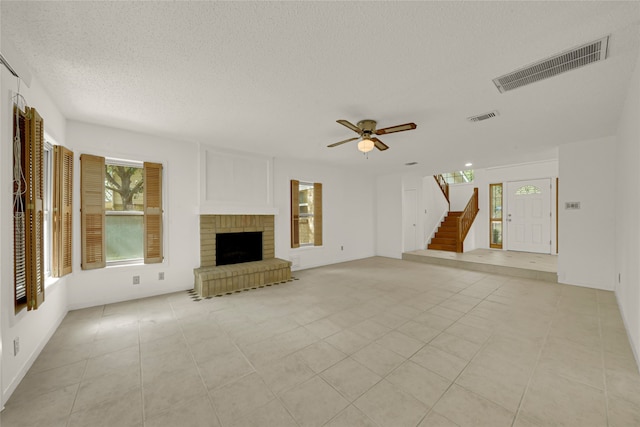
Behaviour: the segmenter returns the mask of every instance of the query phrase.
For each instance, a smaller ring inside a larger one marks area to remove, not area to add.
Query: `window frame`
[[[465,170],[459,170],[451,172],[442,173],[443,178],[448,185],[469,184],[475,181],[475,169],[467,169]],[[456,177],[461,177],[462,181],[457,183]],[[472,178],[469,178],[468,173],[469,171]]]
[[[106,172],[105,157],[84,153],[80,157],[81,249],[81,270],[99,269],[107,267],[106,259],[105,188]],[[162,184],[164,172],[163,163],[143,162],[145,187],[143,225],[144,223],[143,240],[144,259],[142,261],[126,262],[118,261],[118,265],[134,265],[163,263],[165,242],[164,235],[164,195],[165,189]],[[109,267],[114,266],[111,262]]]
[[[302,220],[305,219],[310,220],[308,219],[314,220],[314,212],[307,209],[307,211],[303,213],[302,210],[303,203],[299,201],[299,214],[300,222],[297,227],[300,227]],[[303,181],[299,181],[299,188],[298,193],[300,197],[302,191],[307,190],[314,190],[314,183],[310,182]],[[301,242],[299,243],[299,247],[311,247],[315,246],[315,237],[314,233],[309,233],[312,241],[303,243]],[[307,207],[309,207],[309,203],[306,203]],[[315,192],[314,194],[314,200],[315,198]]]
[[[501,249],[503,248],[504,240],[504,216],[503,212],[504,204],[504,187],[502,183],[496,183],[492,184],[489,184],[489,248]],[[494,188],[501,188],[500,205],[500,217],[494,216],[493,213],[496,209],[495,209],[493,193]],[[493,225],[500,223],[500,244],[493,243]]]
[[[291,216],[290,220],[291,248],[306,248],[323,246],[323,220],[322,212],[323,208],[322,195],[322,184],[318,182],[306,181],[302,181],[290,179],[290,202]],[[313,188],[313,212],[308,212],[304,214],[300,214],[300,186],[303,185]],[[313,243],[300,243],[300,218],[313,218],[314,224],[313,239]]]
[[[106,208],[106,195],[108,190],[105,185],[104,191],[105,211],[105,226],[104,230],[105,240],[105,257],[106,267],[112,267],[126,265],[139,265],[144,264],[144,210],[125,210],[119,211]],[[143,224],[142,249],[141,257],[118,260],[109,260],[108,255],[109,252],[107,242],[108,231],[106,221],[108,216],[138,216],[142,217]],[[124,159],[105,157],[104,159],[105,171],[106,176],[106,169],[108,165],[117,166],[134,167],[141,170],[144,177],[144,162]],[[143,201],[145,196],[145,186],[143,182],[142,193]]]

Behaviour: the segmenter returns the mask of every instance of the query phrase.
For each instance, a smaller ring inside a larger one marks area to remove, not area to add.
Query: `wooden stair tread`
[[[457,244],[456,241],[458,233],[459,217],[463,212],[459,211],[450,211],[443,220],[427,247],[429,249],[456,252],[457,248]]]

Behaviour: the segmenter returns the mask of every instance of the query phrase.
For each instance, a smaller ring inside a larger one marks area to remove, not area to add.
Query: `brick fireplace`
[[[259,287],[269,284],[283,282],[291,279],[291,262],[275,258],[274,229],[274,215],[200,215],[200,267],[194,270],[195,281],[194,288],[199,295],[203,297],[226,294],[244,289]],[[262,232],[262,260],[235,264],[217,266],[216,259],[216,238],[217,234],[236,233],[255,233]]]
[[[262,260],[273,259],[275,255],[274,234],[274,215],[200,215],[200,267],[207,267],[216,266],[216,234],[220,233],[263,232],[262,240],[263,244],[262,253]]]

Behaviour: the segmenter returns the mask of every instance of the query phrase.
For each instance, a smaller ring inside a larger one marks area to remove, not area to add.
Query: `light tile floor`
[[[640,426],[640,380],[613,293],[609,292],[385,258],[372,258],[294,273],[298,281],[196,302],[185,292],[70,312],[15,392],[0,417],[3,427],[38,426],[147,426],[278,426],[391,426]]]
[[[447,251],[425,249],[412,251],[407,253],[431,257],[446,259],[463,261],[500,266],[530,269],[547,272],[557,273],[557,256],[552,254],[542,254],[526,252],[508,251],[497,249],[476,249],[462,253],[458,253]]]

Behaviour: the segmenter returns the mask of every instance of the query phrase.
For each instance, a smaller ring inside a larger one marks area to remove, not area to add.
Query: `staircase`
[[[447,215],[441,223],[433,238],[426,248],[430,249],[441,250],[460,253],[464,252],[463,247],[463,243],[472,224],[478,212],[478,188],[474,188],[474,192],[463,211],[449,211]],[[446,192],[438,177],[433,176],[440,185],[448,202],[448,184],[446,187]]]
[[[463,212],[461,211],[450,211],[441,223],[437,231],[431,241],[428,245],[428,249],[442,250],[456,252],[457,248],[457,242],[459,219]]]

